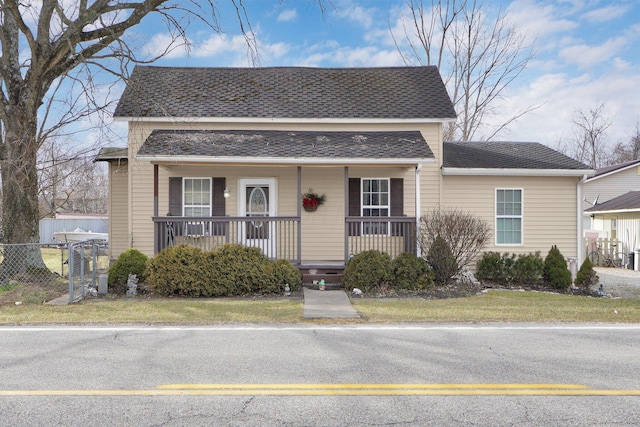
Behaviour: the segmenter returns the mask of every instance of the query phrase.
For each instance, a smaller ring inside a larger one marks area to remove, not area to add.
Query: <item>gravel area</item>
[[[603,286],[604,292],[615,298],[636,298],[640,299],[640,271],[614,268],[606,268],[598,267],[594,269],[597,273]]]

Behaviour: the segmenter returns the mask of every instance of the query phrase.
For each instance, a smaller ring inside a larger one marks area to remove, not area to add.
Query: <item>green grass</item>
[[[352,300],[355,308],[371,322],[589,322],[640,323],[640,299],[608,299],[535,292],[494,291],[483,295],[465,298],[430,300],[413,299],[407,300]]]
[[[6,306],[0,307],[0,324],[71,323],[209,324],[227,322],[250,323],[330,323],[353,324],[428,322],[445,323],[492,322],[585,322],[608,323],[640,323],[640,299],[612,299],[594,298],[536,292],[493,291],[483,295],[463,298],[431,300],[419,299],[353,299],[353,305],[364,318],[355,320],[321,320],[313,322],[303,320],[303,302],[299,299],[188,299],[178,298],[156,299],[90,299],[78,304],[63,306],[34,305]]]

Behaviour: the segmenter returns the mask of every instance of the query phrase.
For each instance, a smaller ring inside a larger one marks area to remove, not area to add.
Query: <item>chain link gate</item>
[[[63,295],[68,288],[69,302],[74,302],[85,296],[86,292],[93,293],[97,288],[98,275],[100,270],[106,272],[108,268],[107,242],[103,240],[91,240],[86,242],[51,244],[0,244],[0,288],[10,288],[23,284],[33,284],[43,287],[59,290]]]

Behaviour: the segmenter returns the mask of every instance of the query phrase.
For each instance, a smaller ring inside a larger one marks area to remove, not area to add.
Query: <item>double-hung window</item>
[[[362,187],[361,192],[362,198],[361,202],[362,216],[367,217],[379,218],[379,220],[363,222],[363,234],[385,235],[388,234],[388,222],[381,219],[390,216],[390,182],[389,178],[362,178],[361,183]]]
[[[206,217],[211,216],[212,208],[212,178],[183,178],[183,216],[188,217]],[[202,222],[195,222],[193,223],[188,223],[186,229],[188,235],[204,235],[204,228],[205,224]]]
[[[522,189],[496,189],[496,245],[521,245],[523,240],[523,193]]]

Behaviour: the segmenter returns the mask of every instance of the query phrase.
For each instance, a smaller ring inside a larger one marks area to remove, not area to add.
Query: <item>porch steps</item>
[[[300,267],[300,272],[302,276],[302,280],[303,286],[308,288],[317,289],[321,280],[324,280],[326,289],[342,289],[342,277],[344,269],[343,267],[305,267]]]

